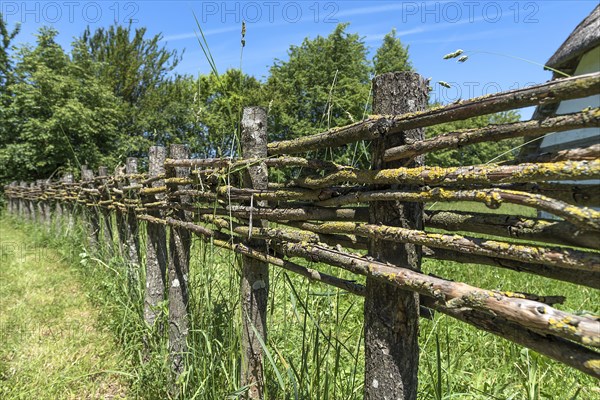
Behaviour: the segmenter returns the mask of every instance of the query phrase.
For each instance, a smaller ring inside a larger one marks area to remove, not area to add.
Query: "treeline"
[[[149,147],[156,144],[187,143],[198,157],[213,157],[233,155],[237,152],[238,125],[243,107],[253,105],[263,105],[269,109],[269,131],[272,140],[297,137],[358,121],[370,112],[370,81],[373,75],[392,71],[413,70],[408,51],[392,29],[371,60],[364,40],[358,34],[348,32],[348,24],[340,24],[326,37],[307,38],[299,45],[290,46],[287,60],[274,60],[266,79],[261,81],[236,69],[194,77],[174,73],[182,55],[163,46],[160,35],[148,36],[145,28],[134,29],[130,26],[113,26],[92,31],[88,28],[73,41],[68,52],[56,43],[57,30],[44,27],[39,30],[35,44],[15,48],[13,44],[20,27],[8,28],[0,15],[0,185],[15,180],[30,180],[47,177],[65,170],[77,171],[82,163],[95,169],[102,164],[116,169],[127,156],[143,156]],[[485,162],[517,145],[514,140],[443,152],[430,157],[428,163],[445,166]],[[367,165],[369,150],[359,143],[338,151],[312,155],[346,164]],[[459,128],[484,126],[490,123],[518,120],[518,114],[510,112],[447,125],[428,132],[429,136]]]

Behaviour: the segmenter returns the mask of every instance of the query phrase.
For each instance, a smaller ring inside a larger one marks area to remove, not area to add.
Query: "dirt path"
[[[76,272],[62,260],[56,251],[32,242],[24,231],[14,229],[5,219],[0,219],[0,399],[125,399],[123,361],[109,332],[103,331],[97,323],[98,313],[91,305],[78,281]]]

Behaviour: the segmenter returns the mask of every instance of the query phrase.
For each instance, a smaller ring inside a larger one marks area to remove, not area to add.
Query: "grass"
[[[119,381],[128,384],[127,393],[131,398],[160,399],[171,398],[170,388],[175,384],[184,399],[238,399],[247,389],[239,386],[240,362],[239,260],[236,255],[197,240],[192,243],[191,277],[191,327],[189,339],[188,368],[177,383],[170,376],[166,342],[160,331],[146,326],[142,318],[142,287],[128,282],[123,261],[118,257],[101,262],[93,255],[80,249],[84,237],[76,230],[66,237],[38,233],[32,236],[30,227],[24,229],[38,244],[41,239],[66,256],[77,273],[67,279],[82,281],[92,303],[100,308],[99,321],[120,345],[121,353],[130,369],[127,375],[120,375]],[[265,344],[266,399],[362,399],[364,362],[362,337],[363,299],[273,268],[270,278],[268,337]],[[594,379],[533,352],[437,313],[432,321],[422,319],[420,334],[421,353],[419,399],[600,399],[600,391]],[[464,265],[447,261],[424,260],[423,271],[485,288],[530,292],[544,295],[565,294],[568,301],[558,308],[571,311],[584,310],[599,313],[600,297],[597,291],[539,277],[486,266]],[[301,260],[293,260],[339,277],[362,280],[346,272],[327,265],[313,265]],[[531,215],[531,210],[504,204],[497,212]],[[10,298],[2,292],[3,299],[22,297],[26,287],[11,284]],[[6,234],[24,237],[23,227],[4,223]],[[61,287],[65,280],[46,276],[43,287]],[[449,209],[483,211],[463,203],[441,205]],[[67,362],[59,350],[49,358],[59,365]],[[15,263],[13,275],[22,274],[22,268]],[[107,346],[105,340],[97,346]]]
[[[58,252],[46,245],[39,236],[33,236],[20,229],[16,229],[4,219],[0,221],[0,337],[0,399],[54,399],[121,398],[127,393],[122,370],[123,360],[110,332],[98,323],[98,312],[91,304],[74,268],[62,258]]]

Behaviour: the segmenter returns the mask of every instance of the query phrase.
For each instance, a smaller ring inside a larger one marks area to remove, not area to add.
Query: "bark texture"
[[[132,208],[127,208],[124,215],[125,219],[124,223],[125,233],[125,250],[127,255],[128,267],[128,275],[131,293],[136,293],[139,285],[141,264],[140,261],[141,256],[140,249],[139,224],[135,212]],[[129,157],[126,161],[126,173],[129,175],[137,174],[137,159],[133,157]],[[122,199],[125,203],[128,197],[134,197],[136,194],[126,190]],[[128,179],[130,185],[137,183],[133,177]]]
[[[364,310],[365,318],[365,400],[392,399],[415,400],[417,395],[419,354],[418,339],[419,298],[416,293],[403,290],[367,276]],[[375,78],[373,82],[373,102],[374,112],[380,114],[398,114],[422,111],[427,103],[427,81],[418,74],[403,72],[385,74]],[[406,229],[423,229],[423,203],[402,203],[395,201],[373,202],[369,208],[370,214],[369,221],[374,224],[382,224],[402,227]],[[376,238],[369,242],[369,255],[382,262],[388,262],[414,270],[419,270],[421,261],[421,249],[413,244],[392,242]],[[376,171],[401,166],[418,167],[423,165],[423,159],[418,157],[406,164],[407,159],[393,162],[385,162],[383,158],[386,149],[412,141],[422,140],[424,136],[422,129],[413,129],[375,140],[372,144],[372,169]]]
[[[186,341],[189,328],[188,306],[189,298],[188,288],[191,235],[189,230],[178,227],[170,227],[168,271],[169,289],[169,350],[171,355],[173,372],[178,377],[184,369],[184,360],[187,349]],[[184,145],[170,145],[170,158],[189,158],[189,149]],[[191,169],[183,167],[167,170],[167,175],[173,175],[177,178],[188,178]],[[176,218],[183,221],[191,219],[191,212],[177,210],[172,214]],[[179,199],[184,204],[190,199],[183,196]],[[184,185],[178,189],[187,189]]]
[[[262,399],[264,395],[263,353],[260,341],[266,344],[267,328],[267,306],[269,283],[268,262],[246,255],[242,255],[241,297],[242,317],[242,357],[241,384],[250,386],[246,398],[253,399]],[[244,158],[253,158],[262,159],[267,157],[267,113],[265,109],[260,107],[249,107],[244,109],[242,119],[242,150]],[[244,174],[243,180],[244,186],[249,188],[263,190],[268,188],[268,171],[265,162],[258,162],[248,166]],[[252,238],[249,234],[245,240],[246,245],[257,249],[262,252],[267,253],[266,243],[264,240]],[[251,212],[248,221],[249,226],[266,227],[268,222],[255,219]],[[256,206],[267,207],[266,201],[256,201]],[[255,206],[252,200],[250,207]]]
[[[110,259],[114,254],[114,244],[112,224],[112,217],[109,209],[102,207],[100,209],[100,222],[105,252]],[[101,179],[99,183],[100,199],[106,201],[111,199],[107,181],[108,171],[108,167],[100,167],[98,173]]]
[[[167,258],[166,229],[164,225],[148,222],[146,225],[147,239],[146,244],[146,280],[144,308],[144,316],[146,321],[149,326],[153,327],[158,313],[158,306],[160,302],[164,301],[165,297]],[[165,173],[163,163],[166,158],[166,148],[157,146],[152,146],[149,151],[149,173],[150,177],[155,177]],[[150,210],[149,215],[153,217],[161,218],[163,213],[159,210]],[[159,187],[164,184],[159,180],[151,183],[151,187]],[[153,195],[147,200],[152,201],[159,200],[162,196],[158,195],[158,198]]]
[[[91,249],[95,250],[98,249],[99,243],[99,233],[100,229],[99,220],[98,210],[94,208],[88,208],[83,211],[86,216],[86,222],[88,234],[88,243]],[[93,171],[82,167],[82,187],[90,187],[93,183],[94,176]]]

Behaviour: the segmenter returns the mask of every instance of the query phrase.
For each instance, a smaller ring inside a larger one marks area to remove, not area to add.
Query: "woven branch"
[[[512,166],[480,165],[464,167],[454,167],[444,168],[434,167],[402,168],[378,170],[348,170],[332,173],[322,177],[314,176],[300,178],[292,182],[291,186],[297,186],[314,189],[323,188],[344,183],[365,184],[374,184],[433,185],[456,184],[468,185],[474,184],[513,183],[522,183],[553,180],[577,180],[600,179],[600,159],[590,161],[572,161],[551,163],[523,164]]]
[[[324,208],[298,205],[290,208],[266,208],[242,206],[228,205],[224,209],[206,208],[198,208],[193,210],[199,214],[232,215],[236,217],[245,218],[249,218],[252,214],[253,218],[264,219],[271,221],[303,221],[310,220],[333,221],[367,221],[369,213],[367,208]]]
[[[327,248],[321,245],[297,243],[282,243],[277,245],[286,256],[298,256],[314,262],[324,262],[357,273],[362,273],[423,295],[432,297],[445,307],[458,309],[466,307],[492,313],[527,328],[545,334],[551,334],[591,346],[600,346],[600,320],[570,314],[535,301],[509,297],[462,283],[449,281],[410,270],[377,262],[361,256]]]
[[[595,272],[600,272],[600,254],[562,248],[552,248],[529,245],[525,245],[452,235],[435,234],[416,230],[411,230],[398,227],[385,226],[347,222],[326,222],[321,224],[301,223],[301,228],[309,231],[328,234],[333,233],[353,234],[366,237],[419,245],[456,251],[466,254],[470,254],[507,259],[537,264],[544,264],[567,269]]]
[[[272,167],[300,167],[318,170],[343,170],[348,168],[348,167],[327,161],[315,159],[309,159],[298,157],[280,156],[282,157],[260,159],[256,158],[238,159],[221,158],[205,159],[168,159],[164,162],[166,167],[189,167],[193,168],[206,167],[223,168],[222,173],[225,174],[235,172],[234,170],[244,168],[261,163],[263,163],[267,166]]]
[[[466,264],[487,265],[520,272],[530,273],[548,278],[590,287],[596,289],[600,289],[600,272],[593,272],[578,270],[570,270],[558,267],[542,264],[531,263],[511,260],[503,258],[493,257],[471,254],[467,254],[456,251],[423,246],[423,257],[439,260],[444,260]]]
[[[511,138],[536,136],[551,132],[560,132],[580,128],[590,128],[600,126],[600,108],[593,109],[571,114],[549,117],[542,120],[533,120],[500,125],[492,125],[482,128],[471,129],[447,133],[430,139],[415,143],[391,148],[384,152],[384,161],[390,161],[412,157],[434,151],[459,148],[466,145],[490,141],[496,141]]]
[[[424,218],[424,223],[426,227],[453,231],[474,232],[492,235],[532,241],[571,245],[571,246],[584,247],[600,250],[600,231],[584,230],[572,224],[562,221],[532,218],[514,215],[443,211],[426,211]]]
[[[574,206],[542,195],[499,189],[463,190],[448,190],[439,188],[429,190],[419,191],[386,190],[366,192],[356,192],[348,195],[336,197],[315,203],[318,206],[339,206],[363,202],[380,201],[390,201],[394,200],[414,202],[449,201],[474,201],[481,202],[493,209],[498,208],[503,202],[522,205],[545,211],[565,219],[565,220],[585,229],[591,229],[596,230],[600,229],[600,212],[592,209]]]
[[[229,234],[234,233],[244,238],[250,237],[264,239],[271,239],[296,242],[323,243],[335,246],[344,246],[352,248],[359,248],[363,247],[353,238],[345,235],[327,234],[322,234],[311,232],[304,230],[292,230],[281,227],[273,228],[251,228],[221,218],[210,215],[203,215],[198,218],[203,222],[213,224],[218,230],[224,234]]]
[[[357,284],[356,282],[339,278],[323,273],[311,268],[304,267],[292,262],[262,253],[248,247],[242,244],[232,244],[222,241],[216,240],[212,242],[219,247],[228,248],[236,252],[271,264],[303,276],[313,281],[317,281],[328,285],[333,286],[360,296],[364,296],[365,289],[363,285]]]
[[[361,140],[370,140],[381,137],[412,129],[430,126],[513,109],[542,104],[547,104],[569,99],[583,98],[600,92],[600,73],[593,73],[569,78],[551,81],[540,85],[480,97],[455,103],[445,106],[424,111],[396,116],[372,116],[367,119],[348,126],[333,129],[317,134],[294,139],[268,143],[268,155],[290,154],[340,146]]]
[[[588,348],[552,335],[540,334],[493,314],[467,308],[450,308],[437,303],[428,297],[421,297],[421,304],[427,307],[469,324],[477,328],[494,334],[510,341],[531,349],[592,376],[600,379],[600,353]]]
[[[540,182],[536,183],[501,184],[493,187],[501,189],[513,190],[535,194],[540,194],[554,199],[563,201],[572,204],[589,207],[600,206],[600,186],[587,184],[583,183],[569,184],[554,182]],[[472,187],[469,189],[476,189],[476,187]]]
[[[572,160],[591,160],[600,158],[600,144],[594,144],[594,145],[582,148],[565,149],[554,153],[549,153],[535,154],[511,161],[510,164],[513,164],[525,162],[534,162],[538,163],[543,162],[552,162]]]
[[[596,347],[600,346],[600,321],[593,318],[573,315],[553,308],[545,304],[519,296],[513,296],[478,288],[462,283],[449,281],[406,269],[384,264],[356,255],[314,244],[285,242],[276,244],[285,255],[298,256],[313,261],[325,262],[364,275],[369,275],[409,290],[433,297],[438,305],[451,309],[462,309],[466,307],[487,312],[516,323],[522,327],[528,328],[545,334],[549,333],[561,337]],[[193,232],[205,238],[214,238],[217,234],[212,231],[168,218],[165,223],[186,229],[193,228]],[[233,245],[221,240],[220,244],[231,249]]]

